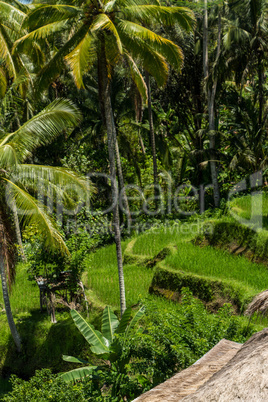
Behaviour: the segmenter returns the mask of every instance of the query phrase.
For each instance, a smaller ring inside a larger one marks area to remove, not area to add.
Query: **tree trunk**
[[[23,262],[27,262],[27,260],[24,251],[21,234],[19,222],[18,214],[15,200],[13,200],[12,205],[12,209],[14,218],[14,222],[15,226],[17,240],[20,248],[20,251]]]
[[[144,155],[146,154],[145,149],[145,148],[144,144],[143,139],[140,133],[140,129],[139,128],[138,135],[139,139],[142,153]]]
[[[149,73],[145,72],[146,83],[147,87],[148,95],[148,115],[150,130],[151,143],[153,160],[153,169],[154,185],[156,186],[158,183],[157,162],[156,153],[155,135],[152,112],[151,95],[150,80]]]
[[[107,134],[109,158],[111,181],[112,199],[114,207],[113,212],[113,222],[117,256],[118,271],[119,277],[120,301],[121,315],[123,314],[126,308],[125,291],[122,251],[121,244],[121,238],[119,217],[118,196],[118,191],[116,179],[115,151],[114,120],[110,94],[110,89],[108,77],[104,44],[102,44],[101,51],[99,55],[99,75],[101,82],[99,86],[100,90],[101,103],[103,104],[104,112],[104,118],[106,126]]]
[[[263,114],[264,104],[263,85],[263,78],[264,80],[263,73],[262,60],[262,56],[261,52],[258,52],[258,72],[259,90],[259,130],[262,130],[263,124]]]
[[[14,321],[11,309],[8,291],[7,281],[6,276],[5,265],[2,254],[0,248],[0,270],[2,286],[3,296],[6,314],[11,334],[16,345],[18,353],[19,352],[21,352],[21,340]]]
[[[123,204],[126,215],[127,215],[128,227],[131,228],[132,219],[131,218],[130,210],[126,193],[125,189],[124,180],[121,163],[120,153],[119,148],[118,141],[116,135],[116,130],[114,126],[115,142],[115,148],[117,164],[119,181],[121,192],[122,192]]]
[[[209,72],[208,47],[208,19],[207,0],[204,0],[204,21],[203,44],[203,64],[205,84],[207,88],[208,116],[209,114],[209,134],[210,156],[210,162],[211,176],[213,188],[214,202],[215,207],[219,207],[220,203],[220,194],[217,173],[216,159],[215,144],[215,99],[217,87],[217,78],[215,78],[212,86],[212,90],[210,90],[208,82],[207,83]],[[218,32],[217,53],[216,60],[218,59],[220,51],[221,33],[221,14],[219,14],[218,21]]]

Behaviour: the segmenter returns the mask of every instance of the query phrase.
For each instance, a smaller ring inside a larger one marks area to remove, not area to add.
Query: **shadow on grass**
[[[15,374],[24,379],[27,379],[33,375],[37,369],[45,368],[49,368],[54,372],[64,371],[70,369],[70,365],[62,360],[62,354],[68,354],[81,357],[87,353],[87,346],[84,339],[75,326],[67,311],[61,312],[57,312],[57,324],[52,324],[46,312],[41,313],[38,309],[32,311],[25,316],[17,315],[17,327],[21,336],[23,348],[22,353],[18,354],[15,347],[13,340],[10,335],[7,346],[8,350],[6,356],[2,369],[2,379],[8,378],[11,374]]]

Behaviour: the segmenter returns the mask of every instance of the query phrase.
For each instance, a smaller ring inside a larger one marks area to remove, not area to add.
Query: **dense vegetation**
[[[189,1],[117,0],[113,2],[92,0],[26,2],[3,0],[0,4],[0,271],[2,287],[0,291],[0,397],[5,401],[129,401],[193,363],[223,338],[243,342],[266,324],[266,318],[257,316],[250,319],[243,315],[249,302],[268,286],[267,183],[267,102],[268,8],[266,0]],[[47,307],[40,313],[39,291],[36,282],[45,290],[40,299]],[[99,345],[92,334],[101,330],[104,344]],[[58,289],[64,289],[60,298],[55,296]],[[57,375],[73,369],[75,374]],[[78,320],[74,309],[82,313]],[[107,332],[107,320],[113,329]],[[79,362],[88,366],[79,370]],[[76,356],[62,359],[62,354]]]

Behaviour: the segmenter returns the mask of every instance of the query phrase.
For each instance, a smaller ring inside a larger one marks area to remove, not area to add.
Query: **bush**
[[[142,302],[146,308],[146,313],[143,317],[138,331],[129,331],[127,338],[123,334],[118,336],[119,345],[124,343],[124,348],[120,352],[120,361],[124,362],[124,370],[118,370],[118,361],[112,362],[106,370],[96,370],[93,375],[88,376],[85,382],[81,381],[74,385],[65,383],[47,370],[38,371],[28,382],[12,376],[13,391],[3,398],[3,402],[41,402],[48,401],[63,402],[68,401],[110,402],[131,401],[140,394],[149,390],[153,387],[169,378],[177,372],[188,367],[205,354],[223,338],[242,343],[246,341],[255,331],[253,326],[245,319],[234,315],[230,304],[226,304],[215,314],[210,314],[200,300],[195,299],[189,290],[184,288],[182,292],[182,303],[169,303],[165,300],[151,297]]]
[[[14,375],[11,375],[12,391],[2,398],[2,402],[45,402],[49,401],[54,402],[81,402],[88,401],[90,397],[98,394],[98,391],[92,387],[93,383],[87,384],[82,383],[76,384],[67,384],[61,380],[48,369],[36,371],[36,374],[28,382],[20,379]]]
[[[253,326],[247,327],[247,321],[233,315],[232,305],[226,304],[219,310],[217,314],[210,314],[205,308],[201,301],[194,298],[188,289],[182,289],[182,302],[178,304],[173,302],[168,303],[163,299],[148,299],[144,303],[146,310],[146,316],[142,326],[142,330],[130,339],[130,352],[133,358],[130,368],[132,376],[135,376],[143,386],[144,391],[153,387],[169,378],[177,372],[188,367],[205,354],[223,338],[242,343],[254,332]]]

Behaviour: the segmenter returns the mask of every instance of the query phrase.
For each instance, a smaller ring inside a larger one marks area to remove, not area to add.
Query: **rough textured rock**
[[[249,305],[246,311],[245,310],[245,315],[249,315],[250,316],[255,313],[260,313],[263,315],[267,315],[268,313],[268,290],[265,290],[257,295]]]
[[[268,402],[268,328],[254,335],[246,342],[232,359],[219,371],[215,374],[202,386],[194,393],[184,398],[182,402],[234,402],[238,401],[249,402]]]
[[[224,366],[237,352],[243,345],[223,339],[205,355],[193,365],[177,374],[168,380],[142,395],[135,400],[135,402],[165,402],[182,401],[188,395],[192,394],[201,387],[204,383]]]

